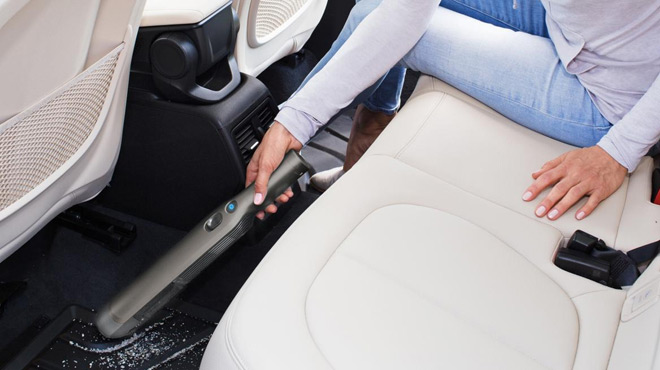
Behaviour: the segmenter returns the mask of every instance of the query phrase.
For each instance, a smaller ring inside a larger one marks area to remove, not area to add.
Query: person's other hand
[[[523,200],[532,202],[545,188],[553,186],[551,192],[540,202],[535,211],[537,218],[547,215],[550,220],[555,220],[561,216],[584,196],[588,196],[588,202],[575,213],[576,219],[581,220],[591,214],[598,204],[616,191],[621,185],[627,173],[627,169],[619,163],[600,147],[594,146],[568,152],[555,159],[544,164],[540,170],[532,174],[534,182],[524,193]]]
[[[266,196],[268,183],[270,176],[283,160],[285,154],[291,149],[299,151],[303,146],[280,122],[275,122],[266,133],[260,145],[259,145],[247,167],[246,174],[246,187],[255,181],[255,187],[254,204],[258,205],[262,204]],[[277,198],[278,202],[283,203],[287,202],[294,194],[290,188]],[[271,204],[266,207],[265,211],[269,213],[274,213],[278,210],[276,204]],[[256,214],[258,218],[263,219],[265,214],[262,210]]]

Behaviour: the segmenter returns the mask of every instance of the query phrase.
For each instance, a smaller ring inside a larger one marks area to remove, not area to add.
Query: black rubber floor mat
[[[199,369],[204,350],[221,315],[215,312],[180,301],[161,311],[154,323],[140,330],[130,337],[116,340],[105,338],[97,331],[93,324],[95,313],[79,306],[70,306],[28,344],[5,369],[43,369],[52,370],[75,369],[195,369]]]

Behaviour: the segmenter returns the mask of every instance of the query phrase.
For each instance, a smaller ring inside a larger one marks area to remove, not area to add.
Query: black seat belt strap
[[[637,265],[653,260],[657,256],[660,251],[660,240],[655,242],[636,248],[628,252],[627,254]]]
[[[630,286],[636,281],[640,274],[637,264],[626,254],[621,251],[616,251],[615,256],[610,261],[610,271],[611,277],[614,282],[616,287]]]
[[[657,241],[634,249],[625,254],[618,250],[618,254],[610,263],[610,270],[612,278],[619,286],[629,286],[633,284],[640,275],[638,268],[639,265],[652,260],[658,255],[660,245],[660,241]]]

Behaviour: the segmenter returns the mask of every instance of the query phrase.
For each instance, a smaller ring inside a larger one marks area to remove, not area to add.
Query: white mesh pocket
[[[63,88],[47,98],[36,106],[0,125],[0,211],[16,202],[45,181],[59,169],[81,149],[97,125],[107,97],[121,49],[117,48],[113,52],[91,67]]]
[[[260,42],[271,35],[275,31],[295,15],[309,0],[261,0],[258,7],[255,24],[256,37],[258,42]]]

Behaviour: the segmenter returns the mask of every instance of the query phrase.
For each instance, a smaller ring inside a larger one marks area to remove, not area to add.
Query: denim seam
[[[458,76],[448,73],[446,74],[458,80],[463,81],[461,83],[471,86],[478,90],[492,94],[510,102],[511,103],[533,110],[545,116],[550,118],[585,127],[589,127],[600,130],[609,130],[611,127],[611,123],[609,127],[601,126],[597,126],[586,124],[582,122],[564,118],[557,117],[547,112],[545,112],[539,109],[516,100],[510,98],[494,90],[488,89],[468,81]]]
[[[523,32],[520,28],[520,27],[512,25],[508,22],[502,20],[490,14],[488,14],[481,10],[464,3],[456,1],[458,3],[465,7],[475,11],[485,16],[502,23],[512,28],[513,28],[514,31]],[[488,22],[483,22],[486,23]]]

